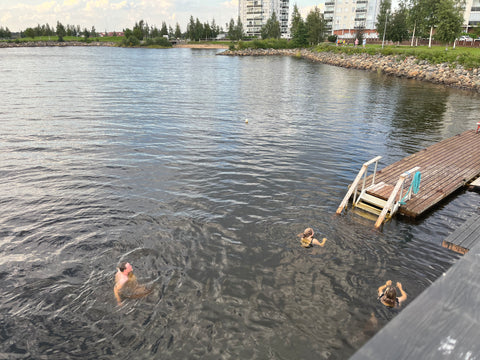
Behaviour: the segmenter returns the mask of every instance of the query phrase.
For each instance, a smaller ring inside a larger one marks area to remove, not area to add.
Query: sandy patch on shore
[[[228,45],[216,44],[177,44],[172,47],[177,48],[186,48],[205,49],[228,49]]]

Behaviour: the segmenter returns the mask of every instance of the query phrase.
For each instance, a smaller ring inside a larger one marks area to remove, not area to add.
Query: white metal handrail
[[[336,214],[341,214],[343,210],[347,204],[353,193],[354,197],[353,203],[355,202],[358,185],[363,175],[363,183],[361,192],[363,193],[366,184],[367,172],[368,168],[371,164],[375,163],[374,173],[373,173],[371,185],[374,185],[376,173],[377,172],[378,162],[382,157],[378,156],[363,164],[362,167],[350,187],[347,193],[342,201],[340,205],[337,209]]]
[[[394,215],[400,206],[400,202],[402,198],[403,191],[405,182],[406,179],[420,169],[419,167],[415,167],[408,171],[407,171],[400,175],[399,179],[392,192],[377,220],[375,224],[375,228],[379,228],[383,222],[389,211],[390,211],[390,218]],[[411,188],[408,193],[408,201],[411,197]],[[397,195],[399,195],[397,200],[395,201]]]

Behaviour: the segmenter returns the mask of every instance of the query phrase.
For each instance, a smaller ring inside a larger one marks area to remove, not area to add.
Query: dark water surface
[[[338,218],[333,214],[363,162],[382,154],[381,168],[434,143],[472,128],[478,119],[478,95],[423,83],[381,76],[374,73],[336,68],[288,57],[216,57],[217,50],[86,48],[4,48],[0,53],[1,102],[0,107],[0,276],[2,287],[0,302],[0,358],[71,359],[155,358],[176,359],[346,359],[398,312],[386,310],[376,300],[376,288],[389,279],[401,281],[409,296],[407,305],[456,261],[458,255],[441,247],[442,240],[478,209],[479,193],[462,192],[416,223],[399,218],[387,223],[381,232],[373,230],[373,223],[350,212]],[[130,261],[139,279],[155,288],[148,297],[117,306],[112,292],[115,267],[119,261]],[[309,225],[328,240],[324,248],[302,249],[296,235]]]

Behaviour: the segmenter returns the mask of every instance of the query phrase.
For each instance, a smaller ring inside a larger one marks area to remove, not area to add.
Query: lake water
[[[441,247],[442,240],[478,209],[479,193],[461,192],[418,221],[396,218],[377,232],[372,223],[350,211],[341,216],[333,215],[363,162],[381,154],[380,168],[437,142],[474,127],[478,119],[479,95],[424,83],[323,65],[289,57],[217,57],[218,50],[169,49],[73,48],[1,49],[0,54],[1,103],[0,108],[0,278],[3,286],[0,301],[0,357],[47,359],[103,359],[124,358],[147,359],[346,359],[399,312],[383,308],[376,299],[376,288],[389,279],[401,282],[409,296],[407,305],[455,262],[460,255]],[[119,308],[113,295],[115,268],[120,261],[130,261],[139,280],[155,289],[145,299],[127,300]],[[296,235],[311,225],[318,237],[328,237],[325,248],[302,249]]]

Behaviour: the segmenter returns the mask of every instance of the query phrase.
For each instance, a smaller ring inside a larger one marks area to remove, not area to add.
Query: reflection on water
[[[375,289],[389,279],[401,282],[412,300],[453,263],[458,256],[440,246],[442,240],[478,207],[478,193],[464,192],[444,203],[439,209],[416,222],[396,218],[379,232],[372,229],[372,223],[351,213],[338,217],[333,215],[347,188],[364,161],[381,154],[383,166],[445,138],[471,128],[476,123],[478,95],[365,72],[331,67],[287,57],[239,58],[215,56],[216,50],[173,49],[168,51],[108,48],[2,49],[0,65],[4,94],[0,108],[1,162],[0,276],[2,280],[0,352],[13,358],[109,358],[132,355],[139,358],[347,358],[397,313],[378,306]],[[131,261],[138,279],[154,287],[152,295],[117,308],[112,289],[115,267],[119,261]],[[328,240],[324,248],[301,249],[296,235],[309,225]],[[379,324],[372,323],[372,313]]]

